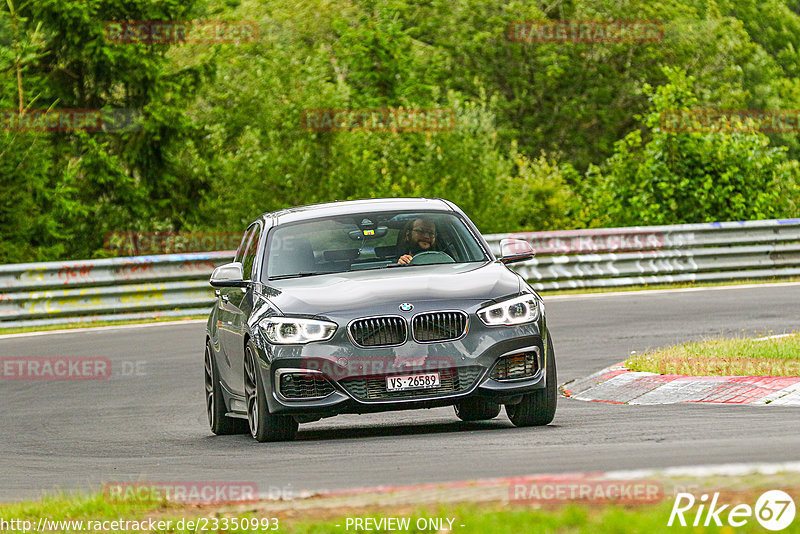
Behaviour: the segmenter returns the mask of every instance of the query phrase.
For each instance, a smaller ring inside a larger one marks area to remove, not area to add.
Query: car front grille
[[[510,380],[531,377],[535,375],[538,371],[538,353],[530,351],[500,358],[489,376],[496,380]]]
[[[401,391],[386,391],[386,375],[369,377],[348,378],[338,381],[343,388],[360,401],[377,401],[434,398],[444,395],[448,395],[462,393],[470,390],[483,372],[483,368],[479,366],[469,366],[465,367],[439,369],[440,377],[440,386],[436,388]]]
[[[444,311],[419,314],[414,317],[412,323],[412,334],[415,340],[419,342],[426,342],[443,341],[457,339],[465,334],[467,323],[467,317],[464,312],[456,311]]]
[[[280,376],[280,380],[279,389],[282,396],[288,399],[297,399],[320,398],[331,394],[334,390],[332,384],[321,375],[316,373],[285,373]]]
[[[406,322],[401,316],[384,316],[355,320],[349,326],[349,331],[351,338],[355,344],[364,347],[373,347],[399,345],[405,342],[407,337],[407,329]]]

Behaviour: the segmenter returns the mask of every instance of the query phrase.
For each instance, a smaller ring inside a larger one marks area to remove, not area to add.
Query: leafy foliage
[[[141,112],[140,128],[121,132],[23,132],[0,128],[0,262],[100,256],[104,233],[129,230],[240,230],[259,213],[307,203],[381,196],[441,196],[461,205],[484,232],[498,232],[798,216],[800,202],[798,134],[737,134],[669,133],[659,128],[659,113],[672,109],[800,109],[800,20],[796,2],[788,0],[591,0],[538,4],[513,0],[326,0],[275,2],[256,0],[7,0],[0,8],[0,110],[64,108],[127,109]],[[253,20],[260,32],[257,41],[214,45],[115,44],[104,39],[104,24],[113,20]],[[507,39],[510,22],[545,19],[663,20],[664,40],[656,43],[519,43]],[[445,132],[314,132],[302,128],[303,110],[385,108],[453,110],[455,127]]]
[[[662,224],[774,218],[788,212],[787,198],[784,194],[784,183],[798,183],[797,167],[788,165],[784,147],[770,147],[768,138],[760,133],[675,133],[661,130],[661,112],[672,110],[693,110],[697,102],[692,90],[693,79],[680,70],[664,69],[670,82],[656,89],[644,88],[651,96],[651,107],[645,118],[645,123],[652,131],[652,138],[645,143],[639,130],[635,130],[617,143],[614,154],[606,161],[603,170],[593,167],[595,204],[593,212],[599,224]]]

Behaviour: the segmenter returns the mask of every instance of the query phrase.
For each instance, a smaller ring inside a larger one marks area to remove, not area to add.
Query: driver
[[[414,255],[420,252],[436,250],[436,226],[434,222],[427,218],[421,217],[414,220],[411,225],[407,226],[403,238],[403,245],[400,249],[401,255],[397,263],[405,265],[410,263]]]

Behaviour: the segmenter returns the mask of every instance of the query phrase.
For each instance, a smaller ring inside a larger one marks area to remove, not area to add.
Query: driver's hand
[[[406,265],[410,263],[413,257],[413,256],[409,254],[405,254],[399,258],[397,263],[399,264]]]

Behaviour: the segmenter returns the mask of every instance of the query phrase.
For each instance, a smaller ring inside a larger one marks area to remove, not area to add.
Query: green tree
[[[759,133],[675,133],[661,128],[662,112],[674,110],[689,110],[696,107],[697,100],[693,92],[694,79],[681,70],[665,68],[664,72],[669,82],[657,88],[645,88],[651,99],[651,107],[644,120],[652,138],[645,141],[640,130],[634,130],[617,143],[614,154],[600,167],[593,166],[588,173],[590,179],[585,194],[593,200],[587,204],[584,214],[592,225],[647,225],[758,219],[778,217],[787,213],[793,200],[785,194],[793,189],[796,200],[799,176],[796,163],[787,160],[784,147],[771,147],[767,137]]]
[[[108,42],[103,33],[107,20],[179,20],[193,17],[192,3],[169,0],[154,3],[144,0],[38,0],[15,5],[10,0],[0,10],[0,60],[8,66],[0,69],[4,109],[110,109],[119,108],[142,113],[143,119],[140,131],[104,133],[68,132],[53,133],[7,132],[1,141],[3,189],[23,182],[31,193],[18,192],[6,198],[16,198],[0,217],[0,224],[18,220],[22,205],[31,214],[22,238],[21,229],[13,229],[3,249],[9,251],[22,244],[17,254],[0,256],[0,262],[45,256],[88,257],[102,246],[104,234],[113,230],[177,228],[196,203],[205,185],[197,175],[178,165],[172,155],[197,136],[197,129],[183,112],[201,84],[213,71],[213,58],[208,55],[189,68],[178,68],[169,61],[167,45],[121,45]]]

